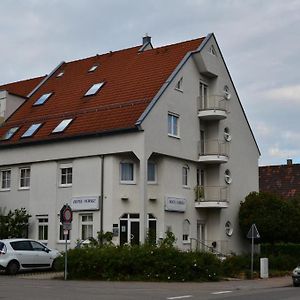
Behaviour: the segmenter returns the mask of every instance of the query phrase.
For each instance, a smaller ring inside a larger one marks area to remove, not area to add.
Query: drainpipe
[[[100,205],[100,232],[101,236],[100,243],[101,247],[103,244],[103,208],[104,190],[104,155],[102,155],[100,156],[102,160],[101,161],[101,188]]]

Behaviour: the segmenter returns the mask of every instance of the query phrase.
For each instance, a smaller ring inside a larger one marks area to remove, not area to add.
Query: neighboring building
[[[267,192],[278,195],[284,198],[291,198],[300,195],[300,164],[293,164],[292,159],[288,159],[286,165],[281,165],[263,166],[259,167],[259,190],[263,192]]]
[[[67,63],[63,62],[46,77],[35,79],[38,84],[28,95],[26,90],[20,95],[27,96],[26,101],[10,116],[0,128],[0,206],[10,209],[25,207],[32,216],[30,220],[29,235],[54,247],[63,249],[63,239],[62,228],[59,222],[59,212],[64,203],[69,203],[74,212],[70,243],[73,248],[78,240],[84,240],[92,236],[96,237],[100,230],[113,232],[115,244],[144,243],[148,231],[152,231],[158,239],[163,238],[167,230],[171,230],[177,237],[177,246],[183,249],[197,248],[205,249],[213,244],[217,250],[225,253],[243,251],[246,247],[238,227],[238,214],[240,203],[250,191],[258,191],[258,166],[259,150],[214,35],[210,34],[206,37],[153,49],[150,37],[143,38],[143,45]],[[25,82],[16,83],[21,89]]]

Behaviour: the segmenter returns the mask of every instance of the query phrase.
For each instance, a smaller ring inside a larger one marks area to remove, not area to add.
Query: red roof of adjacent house
[[[20,143],[103,133],[136,128],[135,124],[159,90],[188,52],[195,50],[199,47],[204,38],[192,40],[145,51],[139,52],[140,46],[83,59],[62,64],[41,86],[7,121],[0,129],[0,138],[11,128],[20,127],[13,137],[6,141],[1,141],[0,145]],[[21,138],[22,134],[34,123],[42,123],[41,128],[31,138]],[[70,118],[74,119],[64,132],[53,134],[52,130],[63,120]],[[99,92],[92,96],[83,96],[93,84],[103,82],[105,83]],[[33,105],[40,96],[50,92],[54,94],[42,105],[37,106]],[[99,64],[98,68],[93,72],[87,72],[95,64]],[[62,77],[56,77],[62,71],[65,71]]]
[[[46,76],[42,76],[40,77],[34,78],[20,81],[2,85],[0,85],[0,90],[5,90],[12,94],[23,97],[26,97],[45,77]]]
[[[285,198],[293,197],[300,193],[300,164],[295,164],[289,163],[291,164],[283,165],[267,166],[259,167],[259,190],[263,192],[267,192],[279,195]]]

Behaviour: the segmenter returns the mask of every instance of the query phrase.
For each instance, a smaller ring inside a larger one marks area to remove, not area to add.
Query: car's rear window
[[[0,251],[4,249],[5,246],[3,242],[0,242]]]

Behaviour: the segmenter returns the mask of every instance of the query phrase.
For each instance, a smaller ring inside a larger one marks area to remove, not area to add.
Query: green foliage
[[[179,281],[205,281],[218,280],[220,273],[220,262],[212,253],[190,252],[182,252],[172,247],[156,247],[147,245],[139,246],[125,246],[117,247],[109,245],[110,246],[79,248],[81,249],[73,249],[68,252],[68,270],[70,279],[80,279],[119,280]]]
[[[13,211],[10,210],[6,216],[1,209],[0,216],[0,237],[1,239],[8,238],[14,238],[27,237],[28,233],[28,225],[29,219],[31,216],[27,213],[25,208],[20,208],[22,209],[16,209]]]
[[[87,246],[96,247],[104,245],[112,245],[113,232],[104,232],[106,233],[101,232],[97,232],[97,239],[93,238],[94,237],[89,238],[90,242],[91,243]]]
[[[275,195],[261,192],[260,193],[252,192],[245,198],[245,202],[241,203],[239,215],[239,223],[242,232],[245,238],[252,224],[255,223],[261,235],[261,242],[265,243],[286,242],[300,242],[300,232],[298,229],[298,224],[300,217],[300,202],[296,199],[291,201],[282,199]]]
[[[170,232],[172,231],[167,231],[166,234],[165,238],[159,241],[159,246],[163,248],[173,248],[176,241],[176,237],[175,237],[174,233]]]

